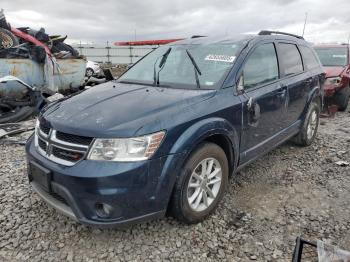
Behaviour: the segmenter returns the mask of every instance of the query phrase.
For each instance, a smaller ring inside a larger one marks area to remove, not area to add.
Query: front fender
[[[174,185],[178,176],[180,175],[186,160],[192,151],[203,141],[207,138],[213,135],[223,135],[230,141],[234,158],[234,168],[237,166],[239,153],[239,138],[238,133],[234,127],[226,120],[222,118],[209,118],[200,121],[191,126],[180,136],[172,147],[169,155],[164,164],[155,193],[155,197],[161,201],[160,206],[166,206],[169,202]]]

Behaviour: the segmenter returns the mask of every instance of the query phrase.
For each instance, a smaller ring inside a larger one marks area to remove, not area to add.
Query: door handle
[[[287,87],[289,86],[282,84],[281,84],[277,90],[277,94],[283,94],[287,91]]]
[[[308,79],[304,81],[308,84],[311,84],[313,81],[313,79]]]

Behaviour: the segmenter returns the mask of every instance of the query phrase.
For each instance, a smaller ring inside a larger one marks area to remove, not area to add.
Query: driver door
[[[244,64],[239,86],[242,91],[240,97],[243,109],[243,124],[241,136],[241,144],[240,165],[259,156],[271,148],[275,142],[274,138],[278,132],[283,129],[283,119],[286,113],[287,87],[280,84],[279,77],[279,68],[275,44],[271,42],[258,45],[250,53]]]

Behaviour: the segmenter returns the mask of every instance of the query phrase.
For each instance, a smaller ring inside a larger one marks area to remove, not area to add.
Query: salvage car
[[[333,104],[337,105],[340,111],[345,111],[347,107],[349,102],[350,92],[350,66],[349,49],[349,45],[345,44],[340,45],[318,45],[314,47],[318,55],[321,62],[325,69],[326,75],[326,79],[324,87],[325,102],[328,106]]]
[[[103,75],[103,72],[101,68],[99,63],[91,61],[88,60],[86,66],[86,71],[85,76],[90,77],[95,76],[99,76]]]
[[[314,141],[317,131],[322,101],[323,69],[313,49],[302,37],[273,31],[262,31],[258,35],[216,38],[204,37],[187,39],[160,47],[141,59],[118,79],[92,88],[76,96],[57,101],[45,107],[38,117],[35,134],[28,140],[26,147],[29,180],[32,187],[47,203],[66,215],[82,223],[100,226],[118,226],[161,217],[167,213],[186,223],[196,223],[202,221],[217,208],[227,188],[229,177],[251,162],[287,140],[292,139],[302,146],[308,146]]]

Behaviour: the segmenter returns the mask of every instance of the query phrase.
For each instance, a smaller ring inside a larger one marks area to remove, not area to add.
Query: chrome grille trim
[[[35,131],[35,136],[34,143],[37,150],[41,155],[54,162],[63,165],[68,166],[72,166],[80,161],[85,158],[85,157],[88,152],[89,146],[85,145],[77,144],[61,140],[56,137],[56,133],[57,131],[51,128],[47,136],[41,129],[39,124]],[[64,159],[58,157],[53,154],[53,148],[56,148],[74,153],[78,153],[82,154],[82,157],[76,161],[71,161]],[[43,150],[39,145],[39,139],[46,144],[46,151]]]
[[[57,131],[56,130],[52,130],[51,137],[51,139],[54,143],[55,142],[64,146],[64,145],[70,147],[74,147],[81,148],[82,152],[84,152],[90,147],[88,146],[87,146],[79,144],[72,143],[57,139],[56,134]],[[62,148],[65,149],[67,148]]]

